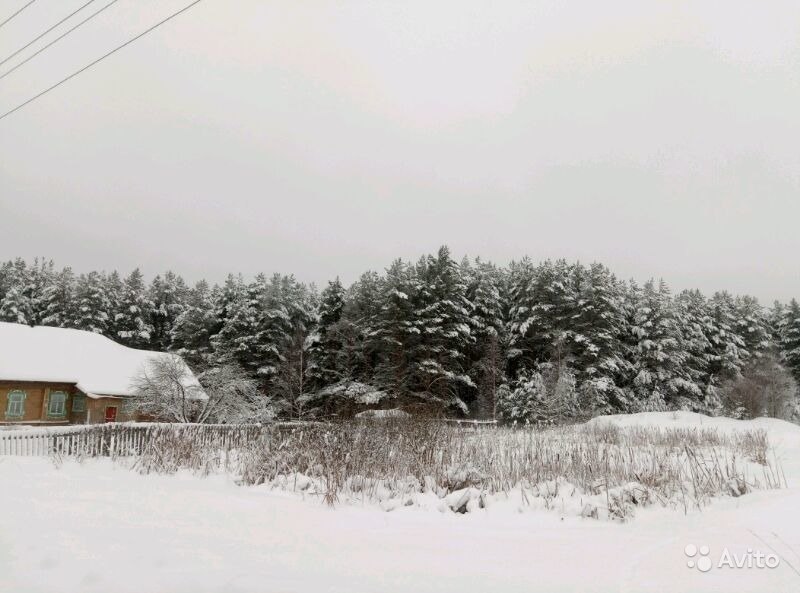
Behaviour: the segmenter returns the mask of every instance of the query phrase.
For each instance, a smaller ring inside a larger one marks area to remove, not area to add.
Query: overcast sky
[[[149,277],[170,267],[190,279],[222,280],[228,271],[293,273],[301,280],[321,283],[339,274],[348,283],[366,269],[383,269],[396,257],[413,258],[448,243],[456,256],[478,255],[501,264],[522,256],[604,262],[623,278],[665,277],[675,291],[690,287],[751,293],[766,301],[800,294],[800,2],[596,1],[310,2],[250,0],[205,0],[193,9],[0,123],[0,259],[44,255],[78,270],[141,268]],[[189,2],[185,0],[121,0],[95,19],[0,82],[0,113],[12,107]],[[0,30],[1,60],[86,0],[39,0]],[[25,2],[0,0],[0,21]],[[108,1],[97,0],[82,13],[87,15]]]

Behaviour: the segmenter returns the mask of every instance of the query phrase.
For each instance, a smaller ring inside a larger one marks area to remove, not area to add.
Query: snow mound
[[[793,433],[800,436],[800,426],[779,419],[762,417],[751,420],[740,420],[727,417],[713,417],[698,413],[686,411],[665,411],[663,412],[648,412],[598,416],[587,422],[587,425],[607,422],[612,423],[620,427],[651,426],[663,428],[703,428],[723,431],[744,430],[750,430],[762,428],[772,431]]]

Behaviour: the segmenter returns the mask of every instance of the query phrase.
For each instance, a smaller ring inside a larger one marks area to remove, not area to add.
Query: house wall
[[[138,415],[131,411],[125,401],[129,398],[109,397],[87,398],[87,409],[88,413],[85,422],[91,424],[104,423],[106,415],[106,408],[110,406],[117,406],[117,412],[116,421],[121,422],[134,421],[138,420]]]
[[[126,402],[130,399],[110,396],[95,398],[86,396],[72,384],[33,382],[16,382],[2,381],[0,385],[0,424],[62,424],[105,423],[106,407],[117,406],[116,422],[138,421],[138,414],[132,412]],[[8,393],[17,390],[25,392],[24,416],[20,418],[9,418],[6,414],[8,407]],[[61,390],[67,394],[64,416],[55,418],[47,415],[49,393]],[[74,410],[76,396],[82,397],[85,403],[85,410]]]
[[[74,385],[57,383],[29,382],[17,382],[1,381],[0,386],[0,423],[6,424],[21,423],[32,423],[65,424],[73,421],[72,406],[75,394],[79,392]],[[8,402],[8,394],[17,390],[22,391],[26,394],[24,408],[24,416],[20,418],[7,418]],[[47,406],[50,392],[63,391],[68,395],[65,404],[65,414],[61,417],[50,417],[47,413]]]

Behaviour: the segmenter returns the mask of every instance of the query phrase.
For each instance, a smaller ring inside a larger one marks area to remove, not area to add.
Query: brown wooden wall
[[[85,422],[92,424],[105,422],[106,407],[111,406],[117,406],[117,411],[116,421],[119,422],[133,421],[137,420],[136,415],[128,411],[124,398],[105,397],[101,397],[96,399],[87,398],[87,409],[89,413]]]
[[[20,382],[0,381],[0,424],[17,424],[33,423],[66,424],[101,423],[105,422],[106,406],[117,406],[116,422],[120,422],[136,420],[136,415],[130,412],[125,404],[125,399],[112,397],[90,398],[81,393],[74,384],[46,383],[42,382]],[[6,414],[8,407],[8,392],[19,390],[26,392],[24,416],[20,418],[7,418]],[[62,391],[67,393],[64,416],[57,418],[48,417],[47,408],[49,393],[55,391]],[[72,408],[76,395],[83,396],[85,403],[85,410],[77,411]]]
[[[74,385],[69,384],[34,382],[14,382],[2,381],[0,385],[0,423],[17,423],[44,422],[58,424],[63,424],[71,421],[72,412],[71,408],[74,396],[78,391]],[[24,409],[24,415],[21,419],[5,417],[8,407],[8,393],[16,390],[20,390],[26,393]],[[64,391],[67,395],[65,406],[66,414],[62,417],[54,418],[48,417],[47,410],[48,397],[51,391]]]

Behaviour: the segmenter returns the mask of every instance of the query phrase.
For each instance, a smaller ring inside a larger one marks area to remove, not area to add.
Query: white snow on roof
[[[127,396],[134,395],[131,386],[132,378],[139,375],[152,358],[175,355],[129,348],[98,334],[79,330],[39,326],[35,327],[10,323],[0,322],[0,380],[11,381],[35,381],[61,383],[75,383],[80,390],[91,396],[106,395]],[[192,385],[198,385],[197,380],[187,367],[188,382]]]

